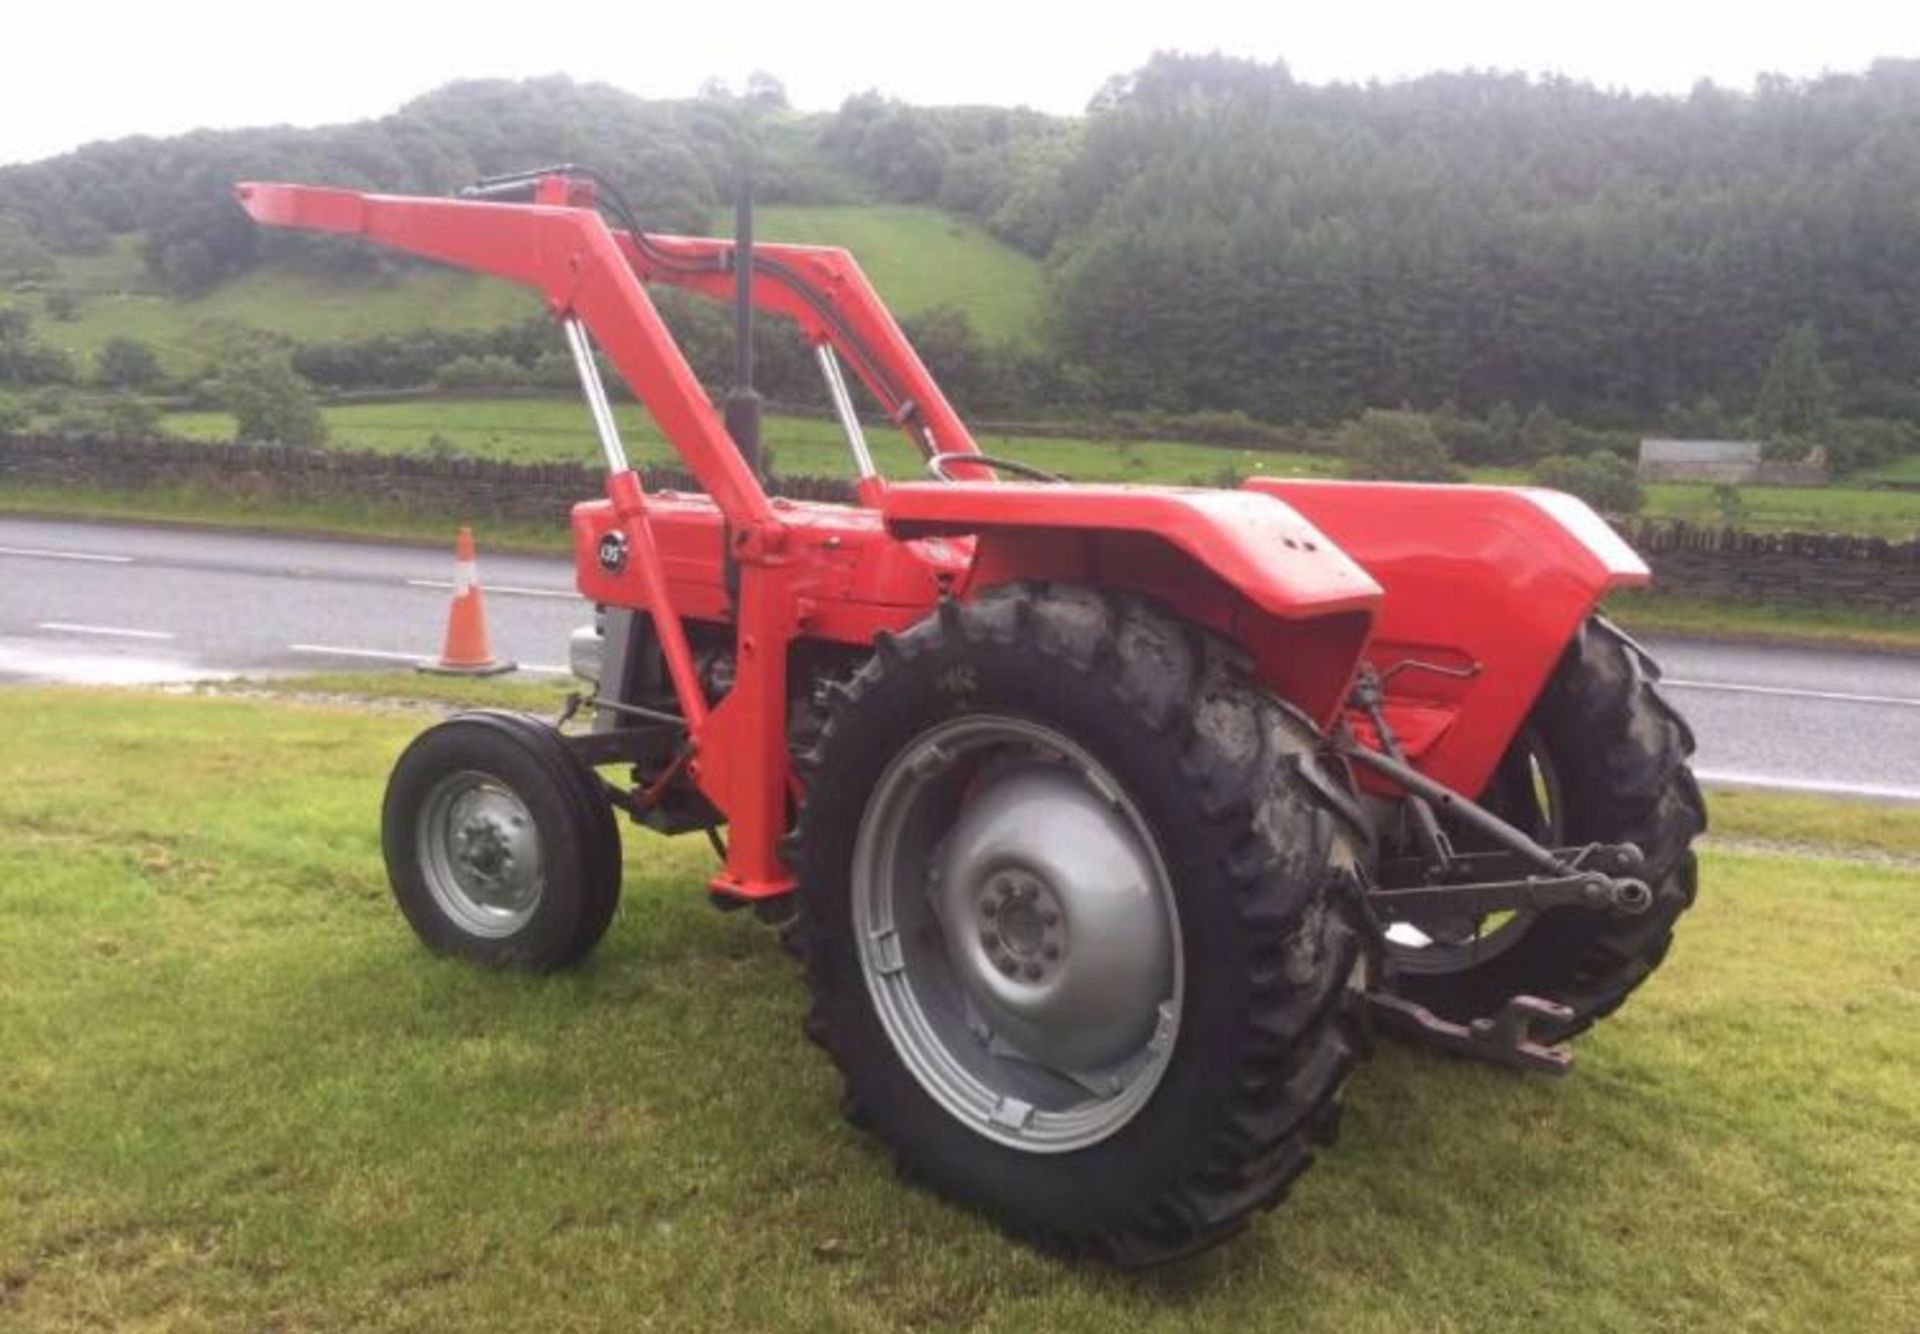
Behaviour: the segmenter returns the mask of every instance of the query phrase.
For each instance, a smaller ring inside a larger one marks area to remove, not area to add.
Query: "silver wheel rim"
[[[1517,946],[1538,919],[1538,911],[1526,909],[1481,918],[1471,923],[1471,932],[1456,928],[1449,939],[1409,921],[1392,921],[1385,926],[1386,947],[1404,972],[1427,975],[1456,973],[1483,964]],[[1530,809],[1498,812],[1536,840],[1553,847],[1563,841],[1564,813],[1562,785],[1538,732],[1530,726],[1521,733],[1520,780],[1526,790],[1508,796],[1530,804]]]
[[[544,870],[538,830],[530,811],[515,793],[488,774],[462,770],[439,779],[428,793],[417,830],[417,848],[422,877],[436,905],[463,930],[478,937],[498,940],[523,928],[536,912],[544,892]]]
[[[976,714],[940,724],[908,743],[883,772],[868,801],[854,852],[851,882],[852,925],[862,973],[882,1026],[903,1063],[929,1095],[962,1124],[996,1142],[1039,1154],[1075,1151],[1113,1135],[1142,1110],[1167,1068],[1179,1031],[1183,970],[1177,909],[1168,877],[1144,818],[1106,768],[1072,740],[1029,720]]]

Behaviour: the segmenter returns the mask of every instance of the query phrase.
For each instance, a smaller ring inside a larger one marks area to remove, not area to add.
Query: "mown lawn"
[[[545,980],[485,973],[423,956],[387,906],[375,834],[384,769],[419,719],[273,701],[8,691],[0,768],[0,1326],[157,1328],[1162,1329],[1416,1330],[1895,1329],[1912,1326],[1920,1236],[1920,991],[1915,984],[1920,874],[1909,868],[1716,852],[1671,964],[1628,1009],[1585,1043],[1573,1078],[1549,1084],[1390,1047],[1352,1086],[1345,1134],[1284,1208],[1227,1249],[1164,1273],[1130,1278],[1043,1259],[896,1179],[880,1152],[838,1120],[832,1075],[796,1031],[804,999],[795,967],[752,920],[712,913],[698,892],[708,853],[693,841],[629,840],[628,898],[606,946],[580,973]]]

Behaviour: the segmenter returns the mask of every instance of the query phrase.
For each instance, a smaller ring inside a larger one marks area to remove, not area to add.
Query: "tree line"
[[[1736,431],[1794,419],[1776,433],[1803,440],[1826,425],[1762,394],[1771,369],[1793,344],[1826,418],[1920,419],[1920,62],[1881,61],[1864,73],[1658,97],[1609,92],[1567,80],[1469,72],[1370,86],[1302,84],[1282,63],[1164,55],[1104,86],[1081,117],[996,108],[922,108],[863,93],[828,115],[794,114],[773,79],[680,102],[651,102],[561,78],[452,84],[378,120],[319,130],[270,129],[116,141],[0,172],[0,282],[137,229],[155,278],[192,291],[270,258],[352,270],[391,262],[354,246],[258,232],[228,202],[227,185],[242,176],[281,177],[379,189],[446,192],[485,173],[563,158],[594,163],[625,181],[649,227],[701,228],[750,166],[763,201],[924,201],[968,215],[1048,264],[1053,312],[1037,354],[987,346],[955,311],[922,315],[927,357],[971,411],[1228,412],[1254,421],[1333,423],[1370,408],[1445,410],[1482,422],[1545,410],[1595,427],[1684,422]],[[511,362],[536,382],[554,366],[490,345],[439,356],[429,376],[474,376]],[[347,383],[367,348],[297,353],[318,383]],[[697,363],[715,360],[723,325],[684,314]]]

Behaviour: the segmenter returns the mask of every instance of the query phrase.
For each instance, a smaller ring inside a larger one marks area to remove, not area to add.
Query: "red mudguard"
[[[1379,584],[1321,531],[1283,500],[1247,492],[1132,486],[958,483],[890,486],[879,503],[888,532],[903,538],[975,535],[974,561],[960,594],[1016,579],[1043,578],[1129,589],[1156,598],[1196,622],[1237,641],[1251,653],[1257,675],[1267,687],[1325,725],[1338,716],[1382,594]]]
[[[1584,502],[1558,492],[1471,486],[1396,485],[1256,479],[1244,489],[1284,499],[1356,560],[1386,590],[1365,659],[1382,673],[1400,664],[1426,664],[1467,675],[1454,676],[1410,666],[1392,674],[1388,688],[1388,721],[1422,771],[1470,795],[1481,791],[1542,690],[1569,641],[1609,590],[1648,584],[1649,568]]]

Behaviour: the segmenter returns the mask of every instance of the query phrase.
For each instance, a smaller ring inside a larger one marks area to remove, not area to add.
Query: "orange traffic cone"
[[[493,658],[479,581],[473,537],[469,526],[458,529],[453,599],[449,611],[442,653],[438,662],[420,664],[419,670],[432,673],[471,675],[491,675],[514,670],[514,662]]]

